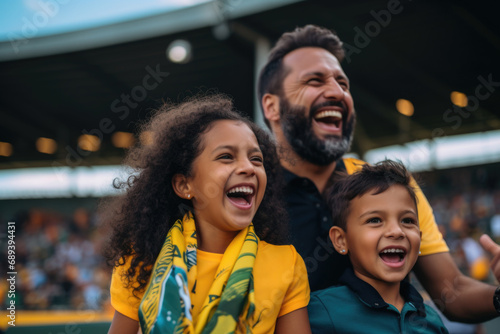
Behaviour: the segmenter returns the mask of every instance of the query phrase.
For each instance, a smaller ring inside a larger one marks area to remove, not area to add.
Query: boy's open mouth
[[[233,204],[241,208],[245,208],[249,207],[252,203],[253,198],[255,192],[253,187],[249,186],[236,186],[227,191],[226,195]]]
[[[406,255],[406,250],[399,248],[386,248],[379,253],[379,255],[384,262],[389,263],[398,263],[403,261]]]

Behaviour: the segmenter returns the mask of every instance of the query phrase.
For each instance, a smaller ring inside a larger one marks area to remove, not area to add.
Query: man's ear
[[[174,191],[177,195],[178,196],[184,199],[191,199],[193,198],[193,194],[191,194],[191,189],[190,185],[186,176],[182,174],[175,174],[172,179],[172,186]]]
[[[329,236],[332,243],[337,252],[341,254],[342,255],[346,255],[348,252],[348,248],[345,231],[341,228],[337,226],[332,226],[329,232]]]
[[[279,108],[280,104],[280,99],[278,95],[267,93],[262,97],[262,105],[265,117],[269,122],[278,121],[280,120],[280,112]]]

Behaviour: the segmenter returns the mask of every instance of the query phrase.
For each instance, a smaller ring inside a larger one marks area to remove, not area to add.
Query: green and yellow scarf
[[[187,333],[191,334],[206,333],[251,333],[250,324],[255,309],[252,271],[259,241],[252,224],[240,232],[226,249],[213,281],[195,324],[192,322],[190,293],[195,291],[197,276],[197,263],[196,258],[197,242],[195,224],[192,213],[187,213],[182,220],[177,220],[168,233],[152,272],[150,281],[139,308],[139,317],[143,334],[177,333]]]

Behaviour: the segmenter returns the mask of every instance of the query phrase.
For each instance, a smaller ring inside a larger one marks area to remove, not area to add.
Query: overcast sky
[[[0,2],[0,41],[16,39],[23,37],[30,37],[41,36],[88,28],[160,13],[212,0],[83,0],[5,0]]]

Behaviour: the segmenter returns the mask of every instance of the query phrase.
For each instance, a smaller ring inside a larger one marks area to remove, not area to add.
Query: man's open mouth
[[[314,120],[319,123],[321,123],[325,126],[332,129],[340,129],[342,125],[342,114],[340,111],[334,110],[323,110],[325,111],[321,111],[314,116]]]

